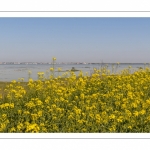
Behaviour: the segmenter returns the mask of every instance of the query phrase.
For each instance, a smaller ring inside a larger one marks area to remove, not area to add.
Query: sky
[[[0,62],[52,62],[52,57],[56,57],[57,62],[86,62],[101,63],[99,62],[113,63],[117,62],[124,63],[150,63],[150,18],[0,18]]]

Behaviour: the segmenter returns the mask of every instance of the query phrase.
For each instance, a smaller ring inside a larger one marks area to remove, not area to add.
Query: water
[[[24,81],[28,81],[29,76],[28,71],[31,71],[31,78],[37,81],[38,77],[37,73],[40,72],[44,72],[47,79],[50,74],[50,68],[52,68],[52,65],[48,64],[41,64],[36,65],[32,64],[27,65],[23,64],[19,64],[15,65],[16,64],[8,65],[2,65],[1,63],[0,68],[0,81],[8,81],[17,80],[20,78],[24,78]],[[56,73],[55,71],[55,76],[61,75],[67,70],[71,70],[73,66],[76,70],[82,70],[85,75],[86,73],[86,72],[90,75],[93,71],[94,68],[100,69],[100,68],[105,66],[108,65],[108,70],[109,68],[111,72],[112,70],[112,64],[56,64],[55,67]],[[124,68],[128,68],[128,66],[132,66],[131,71],[132,69],[132,73],[140,67],[144,68],[145,67],[149,65],[145,65],[142,63],[137,63],[131,64],[131,63],[129,64],[119,64],[117,68],[118,69],[115,69],[117,65],[115,63],[114,68],[114,72],[118,72],[124,69]],[[62,68],[62,71],[64,72],[57,72],[58,68]],[[79,71],[76,71],[75,74],[79,75]]]

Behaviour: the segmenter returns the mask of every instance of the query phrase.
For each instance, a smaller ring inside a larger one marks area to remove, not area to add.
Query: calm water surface
[[[28,81],[29,75],[28,76],[28,71],[31,71],[31,78],[35,80],[39,79],[38,78],[37,72],[44,72],[46,77],[47,77],[50,75],[50,71],[49,71],[52,66],[52,65],[45,64],[39,65],[24,65],[20,64],[18,65],[0,65],[0,81],[8,81],[17,80],[20,78],[24,78],[24,81]],[[67,70],[71,70],[73,66],[76,70],[82,70],[85,75],[87,71],[89,75],[92,73],[94,68],[100,69],[101,68],[107,65],[108,65],[108,70],[109,68],[111,72],[112,70],[112,64],[71,64],[67,65],[63,64],[56,64],[55,67],[56,73],[55,71],[55,76],[61,75]],[[115,63],[114,67],[114,71],[117,72],[118,72],[126,68],[128,68],[128,66],[132,66],[131,71],[133,72],[139,68],[140,67],[144,68],[145,67],[149,65],[145,65],[140,63],[138,64],[119,64],[117,68],[115,67],[117,66]],[[64,72],[59,72],[58,74],[58,68],[62,68],[62,71]],[[74,72],[78,75],[79,73],[79,71]]]

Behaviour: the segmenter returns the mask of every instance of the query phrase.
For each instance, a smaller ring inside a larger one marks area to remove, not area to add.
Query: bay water
[[[52,65],[50,64],[8,64],[0,64],[0,81],[8,81],[17,80],[17,82],[19,78],[24,78],[24,81],[28,81],[29,77],[29,71],[31,71],[31,73],[30,77],[34,80],[38,80],[38,72],[42,72],[44,73],[46,78],[48,78],[50,74],[50,68],[52,68]],[[78,75],[80,71],[78,70],[82,70],[83,74],[86,74],[86,71],[90,76],[95,68],[98,69],[100,69],[107,66],[108,69],[112,72],[113,70],[116,72],[118,72],[130,66],[132,66],[132,68],[130,69],[132,72],[136,71],[139,67],[143,68],[148,66],[148,64],[140,63],[120,63],[119,65],[115,64],[106,64],[102,63],[100,64],[55,64],[55,74],[54,74],[56,77],[63,74],[69,70],[73,69],[72,68],[76,69],[75,74]],[[58,69],[58,68],[60,68],[63,70],[59,72]],[[111,68],[113,68],[114,65],[114,69]]]

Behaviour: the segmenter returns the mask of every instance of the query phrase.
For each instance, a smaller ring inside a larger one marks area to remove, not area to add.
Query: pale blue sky
[[[120,62],[145,62],[150,63],[150,18],[0,18],[0,62],[8,62],[12,61],[21,62],[27,61],[34,62],[51,62],[51,59],[54,55],[57,59],[57,62]]]

